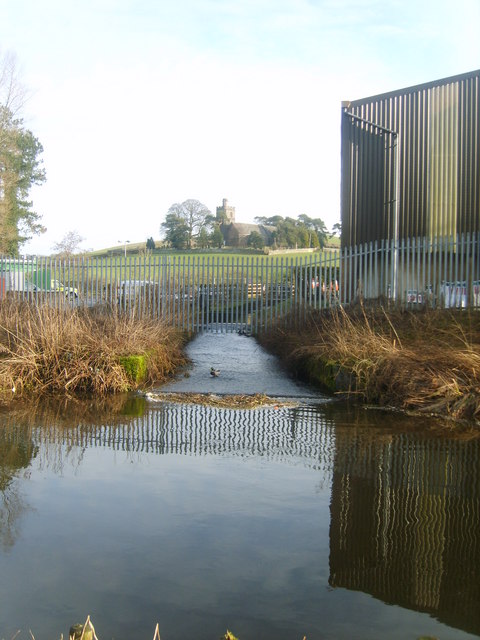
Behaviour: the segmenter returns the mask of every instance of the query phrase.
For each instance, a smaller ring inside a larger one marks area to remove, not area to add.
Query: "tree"
[[[274,244],[279,247],[294,248],[312,248],[323,247],[327,239],[328,235],[325,225],[321,219],[313,219],[303,213],[296,219],[289,217],[284,218],[278,215],[270,217],[259,217],[255,218],[256,222],[260,224],[274,226],[275,230],[273,235],[274,239]]]
[[[84,241],[84,238],[80,236],[78,232],[74,230],[66,233],[62,240],[56,243],[53,247],[53,251],[59,254],[67,257],[77,252],[78,252],[80,244]]]
[[[279,215],[276,215],[271,217],[259,216],[254,218],[255,222],[260,225],[269,226],[276,226],[284,221],[283,217]]]
[[[20,80],[17,73],[17,63],[15,54],[8,52],[2,53],[0,50],[0,105],[9,110],[13,117],[20,112],[24,105],[27,97],[27,92],[25,87]]]
[[[33,203],[28,201],[28,197],[31,187],[36,184],[40,184],[45,181],[45,173],[38,156],[44,151],[40,143],[31,132],[23,128],[21,120],[15,120],[9,110],[0,105],[0,252],[12,255],[18,254],[19,246],[34,234],[44,233],[45,229],[39,222],[40,216],[31,209]]]
[[[189,239],[189,231],[186,223],[184,219],[173,213],[168,213],[164,222],[161,226],[165,232],[165,240],[170,246],[176,249],[184,249],[188,247]]]
[[[325,244],[329,234],[323,221],[319,218],[313,219],[304,214],[298,216],[299,221],[311,232],[314,232],[318,241],[310,246],[318,246],[323,247]]]
[[[336,222],[332,227],[332,233],[331,231],[332,236],[341,235],[341,232],[342,226],[340,222]]]
[[[147,239],[146,244],[146,249],[150,251],[156,250],[155,249],[155,241],[154,243],[153,237],[151,237]]]
[[[24,128],[22,119],[15,117],[25,101],[25,92],[16,75],[15,60],[12,55],[0,56],[0,254],[17,255],[21,244],[35,234],[43,233],[45,229],[40,223],[40,216],[32,210],[32,202],[28,201],[29,192],[33,185],[38,185],[45,181],[45,173],[40,158],[43,148],[32,132]]]
[[[175,203],[169,209],[165,221],[161,226],[165,230],[167,238],[172,235],[172,231],[176,234],[181,228],[182,234],[186,231],[187,237],[186,244],[187,248],[191,249],[194,241],[198,236],[202,227],[211,225],[213,219],[210,210],[198,200],[190,199],[180,203]]]
[[[211,246],[217,248],[222,248],[224,244],[224,237],[220,229],[220,228],[219,224],[215,225],[209,237],[210,243]]]
[[[210,243],[210,240],[208,232],[206,228],[202,227],[197,237],[197,246],[202,249],[208,248]]]
[[[262,236],[259,232],[254,230],[249,235],[247,239],[247,245],[252,248],[257,249],[261,249],[265,246],[264,240]]]

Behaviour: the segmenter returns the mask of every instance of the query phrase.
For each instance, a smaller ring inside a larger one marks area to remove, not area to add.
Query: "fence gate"
[[[253,258],[197,257],[168,257],[139,264],[131,263],[118,268],[124,269],[114,276],[116,299],[106,296],[107,301],[118,306],[120,310],[134,309],[138,312],[151,314],[165,319],[183,330],[194,332],[212,331],[217,332],[245,331],[251,333],[257,333],[294,310],[299,318],[305,313],[308,306],[313,304],[317,306],[330,303],[331,294],[338,292],[338,286],[325,288],[325,280],[336,282],[335,264],[331,258],[328,265],[310,254],[304,260],[280,258],[274,261],[266,256]]]

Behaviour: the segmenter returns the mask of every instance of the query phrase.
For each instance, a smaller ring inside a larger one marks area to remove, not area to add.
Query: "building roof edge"
[[[444,85],[461,80],[472,78],[476,76],[480,77],[480,69],[472,71],[424,83],[419,84],[404,88],[386,92],[351,101],[342,101],[342,107],[343,109],[360,105],[364,103],[387,98],[417,91],[420,89],[426,89]]]

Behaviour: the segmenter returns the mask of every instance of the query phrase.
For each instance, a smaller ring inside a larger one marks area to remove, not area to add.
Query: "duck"
[[[213,377],[218,377],[220,373],[220,370],[216,369],[213,367],[211,367],[210,370],[210,375]]]

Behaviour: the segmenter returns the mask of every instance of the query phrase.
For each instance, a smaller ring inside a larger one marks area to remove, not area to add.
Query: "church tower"
[[[217,221],[222,222],[226,224],[235,223],[235,207],[229,206],[228,201],[225,197],[222,202],[222,206],[216,207],[216,215]]]

